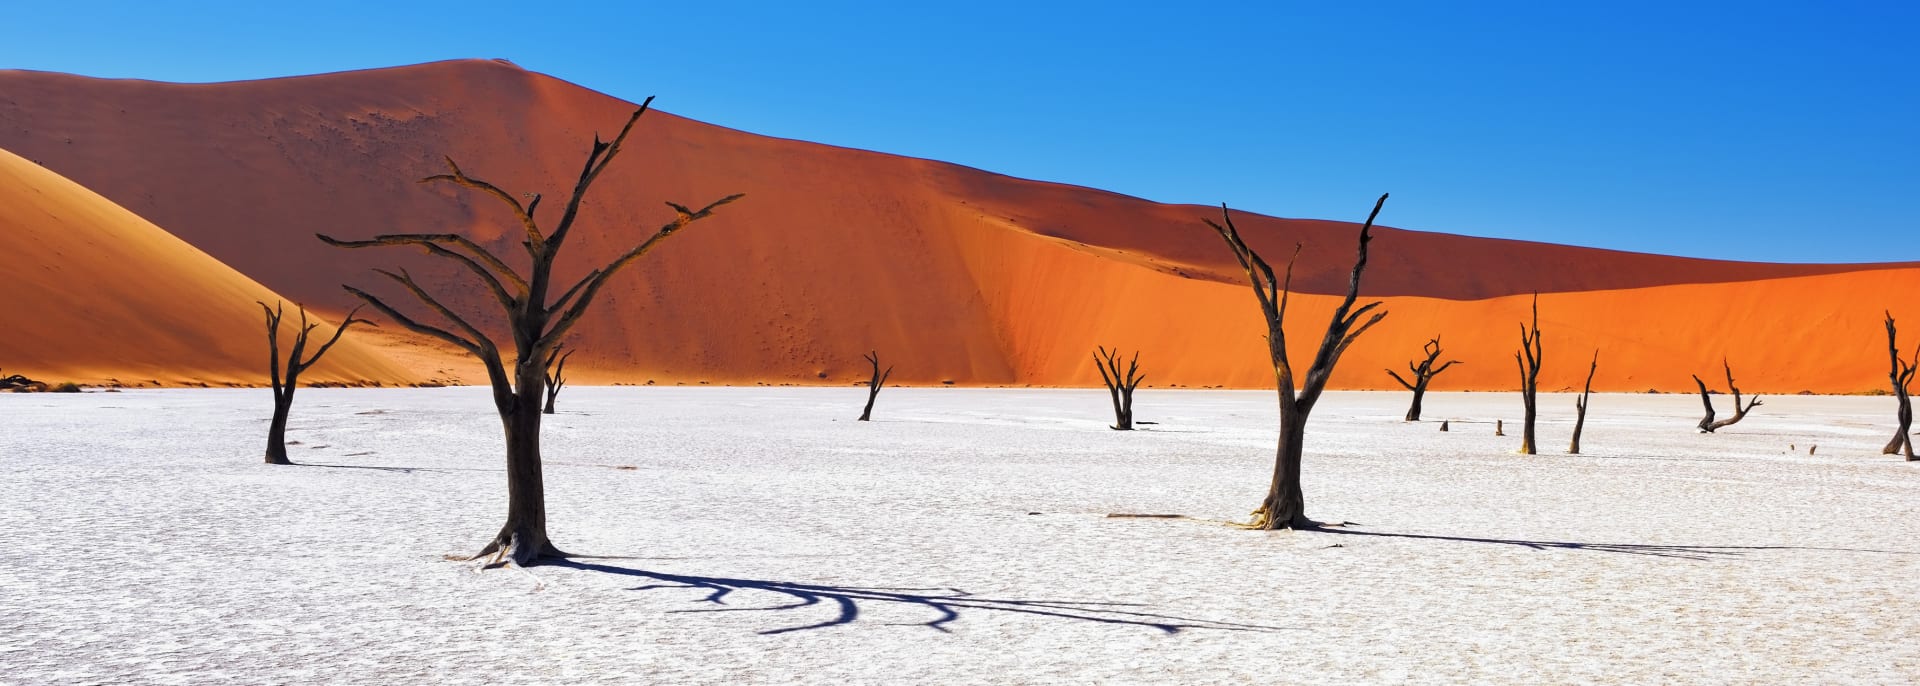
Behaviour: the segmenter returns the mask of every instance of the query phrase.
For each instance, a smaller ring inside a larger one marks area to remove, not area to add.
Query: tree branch
[[[713,202],[697,211],[689,211],[680,205],[667,203],[675,208],[678,216],[663,226],[650,238],[602,268],[593,272],[579,285],[568,291],[578,290],[578,296],[565,312],[536,342],[536,353],[550,348],[578,322],[592,302],[599,289],[615,274],[632,261],[649,252],[659,243],[693,222],[709,217],[715,209],[742,198],[745,194],[734,194]]]
[[[445,181],[467,188],[481,191],[498,199],[509,206],[517,219],[521,222],[528,238],[528,248],[530,252],[542,247],[545,241],[529,210],[510,194],[488,182],[472,178],[464,174],[450,156],[443,159],[452,173],[431,176],[420,179],[421,183]]]

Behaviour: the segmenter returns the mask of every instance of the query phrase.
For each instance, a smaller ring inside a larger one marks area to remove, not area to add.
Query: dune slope
[[[38,379],[90,383],[159,384],[208,383],[264,384],[267,378],[263,315],[256,302],[275,303],[286,299],[107,199],[5,150],[0,150],[0,254],[8,255],[9,267],[0,271],[0,319],[9,323],[0,339],[0,367]],[[310,381],[372,381],[407,384],[418,378],[387,361],[377,349],[358,344],[352,331],[303,379]],[[314,335],[332,336],[333,328],[324,324]]]
[[[1016,179],[943,163],[752,135],[657,112],[649,114],[591,197],[562,269],[568,278],[608,261],[671,216],[662,201],[698,204],[738,191],[748,197],[682,234],[614,281],[575,338],[579,382],[846,383],[865,378],[859,353],[878,349],[907,383],[1084,384],[1096,381],[1086,354],[1097,343],[1144,349],[1156,384],[1260,386],[1271,382],[1254,305],[1226,248],[1197,220],[1218,208],[1160,204],[1085,188]],[[498,61],[459,61],[380,70],[236,83],[183,85],[26,72],[0,72],[0,146],[9,146],[141,213],[267,286],[338,313],[351,303],[338,284],[379,285],[369,267],[405,265],[469,312],[493,307],[461,274],[407,254],[330,250],[311,238],[318,231],[348,238],[389,231],[466,233],[509,260],[519,252],[513,221],[489,199],[414,181],[442,170],[441,155],[514,193],[544,192],[543,220],[552,221],[594,133],[612,134],[633,104]],[[1542,372],[1551,387],[1576,385],[1592,347],[1604,347],[1601,388],[1690,390],[1692,371],[1713,372],[1723,355],[1772,365],[1743,374],[1744,387],[1855,393],[1884,377],[1884,342],[1872,339],[1891,288],[1911,289],[1915,265],[1785,265],[1723,262],[1381,229],[1366,293],[1390,298],[1394,315],[1351,352],[1336,385],[1376,388],[1432,333],[1444,334],[1466,363],[1439,387],[1511,388],[1508,357],[1523,294],[1542,291],[1549,346],[1565,353]],[[1353,224],[1241,215],[1242,229],[1271,257],[1303,242],[1294,342],[1311,344],[1352,259]],[[1728,308],[1721,303],[1767,302],[1777,294],[1783,305]]]

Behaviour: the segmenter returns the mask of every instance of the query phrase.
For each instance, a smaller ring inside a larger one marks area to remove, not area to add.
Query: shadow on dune
[[[639,578],[648,582],[629,590],[641,591],[687,589],[705,592],[699,602],[716,606],[675,612],[769,612],[798,611],[818,605],[827,605],[837,612],[831,619],[758,632],[770,635],[853,624],[866,606],[918,606],[930,611],[934,617],[917,625],[949,633],[948,624],[959,619],[963,612],[1016,614],[1113,625],[1147,627],[1170,635],[1187,629],[1274,632],[1285,628],[1187,618],[1147,612],[1142,604],[1088,601],[1006,599],[981,597],[957,588],[853,587],[766,580],[681,575],[581,562],[577,558],[544,563],[553,566]],[[740,591],[757,591],[783,596],[785,602],[759,607],[727,607],[729,596]]]
[[[1737,558],[1756,551],[1787,550],[1915,555],[1920,552],[1804,546],[1702,546],[1526,540],[1365,531],[1343,528],[1323,528],[1316,531],[1330,534],[1427,540],[1516,546],[1537,550],[1577,550],[1698,560]]]

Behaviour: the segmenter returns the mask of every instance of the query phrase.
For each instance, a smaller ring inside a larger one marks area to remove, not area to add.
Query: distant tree
[[[872,351],[862,357],[871,363],[872,375],[869,382],[869,394],[861,415],[857,421],[870,421],[870,416],[878,394],[885,384],[893,368],[890,364],[884,373],[880,369],[876,351]]]
[[[269,427],[265,459],[266,464],[292,465],[285,448],[285,431],[300,375],[317,363],[341,338],[350,326],[357,323],[375,326],[371,321],[356,318],[357,306],[342,322],[331,337],[309,357],[303,357],[309,341],[309,334],[321,325],[316,322],[310,323],[303,306],[298,307],[299,323],[295,330],[295,336],[283,369],[278,343],[283,316],[283,303],[278,302],[271,308],[263,302],[256,301],[262,308],[265,315],[266,335],[269,348],[269,367],[274,406]]]
[[[1383,193],[1359,233],[1358,252],[1344,299],[1334,312],[1315,357],[1298,392],[1286,347],[1284,323],[1292,270],[1301,249],[1297,243],[1284,279],[1276,279],[1273,270],[1240,236],[1225,205],[1221,206],[1224,225],[1205,220],[1227,243],[1248,276],[1266,322],[1270,357],[1275,371],[1279,399],[1280,421],[1275,467],[1268,494],[1252,514],[1250,529],[1301,529],[1316,526],[1306,515],[1300,479],[1305,427],[1310,414],[1341,355],[1362,334],[1388,314],[1381,310],[1361,323],[1360,319],[1383,304],[1378,301],[1353,309],[1366,263],[1371,225],[1388,196]]]
[[[1899,357],[1895,321],[1887,311],[1885,323],[1888,339],[1890,362],[1890,380],[1898,403],[1897,416],[1898,425],[1894,437],[1883,450],[1883,454],[1904,454],[1907,461],[1916,461],[1911,435],[1913,415],[1909,392],[1909,387],[1915,375],[1916,367],[1920,367],[1920,347],[1916,347],[1912,360],[1903,360]]]
[[[1763,404],[1759,395],[1755,395],[1750,401],[1743,405],[1741,392],[1735,384],[1729,363],[1723,359],[1723,363],[1729,388],[1734,397],[1735,414],[1731,418],[1715,421],[1716,414],[1711,398],[1709,389],[1697,375],[1692,376],[1699,389],[1705,408],[1705,415],[1698,425],[1699,430],[1704,433],[1712,433],[1721,428],[1732,425],[1742,420],[1752,408]]]
[[[1591,383],[1594,375],[1597,370],[1597,359],[1598,353],[1596,349],[1591,364],[1589,374],[1586,380],[1584,390],[1576,402],[1577,417],[1570,444],[1569,454],[1580,454],[1580,439],[1583,431],[1591,390]]]
[[[1451,359],[1437,367],[1433,366],[1442,353],[1441,348],[1440,337],[1437,335],[1422,347],[1426,357],[1417,364],[1410,361],[1408,366],[1414,381],[1410,382],[1391,369],[1385,371],[1414,394],[1404,421],[1413,422],[1420,421],[1424,395],[1431,380],[1446,369],[1459,362]]]
[[[576,351],[569,349],[562,353],[563,345],[552,350],[547,354],[545,379],[547,384],[543,414],[556,414],[555,400],[561,389],[565,384],[564,367],[567,360]]]
[[[528,204],[490,183],[468,176],[449,158],[449,173],[427,177],[422,182],[446,182],[491,196],[507,207],[524,230],[530,266],[524,275],[470,239],[457,234],[390,234],[359,241],[341,241],[321,234],[321,241],[343,248],[412,246],[469,270],[502,308],[514,344],[513,369],[509,371],[498,346],[478,328],[438,300],[402,269],[398,274],[377,269],[454,327],[452,331],[414,319],[367,292],[348,285],[344,288],[406,328],[458,346],[481,360],[487,370],[494,402],[505,432],[509,501],[506,523],[474,559],[492,556],[487,564],[532,565],[545,558],[566,557],[548,537],[540,445],[546,359],[584,315],[598,292],[615,274],[688,225],[710,216],[714,210],[743,196],[730,195],[697,210],[669,202],[676,216],[645,240],[550,299],[555,260],[578,219],[583,200],[591,186],[620,151],[631,130],[650,105],[651,97],[632,114],[613,142],[603,142],[596,136],[568,201],[551,231],[543,231],[535,215],[541,196],[533,193]]]
[[[1532,324],[1521,324],[1521,350],[1515,353],[1522,383],[1521,390],[1524,410],[1521,454],[1536,455],[1537,382],[1543,356],[1543,352],[1538,321],[1537,292],[1532,299]]]
[[[1116,430],[1133,430],[1133,413],[1131,405],[1134,391],[1144,379],[1144,375],[1138,374],[1138,352],[1136,351],[1123,374],[1117,348],[1110,352],[1102,346],[1097,346],[1094,357],[1098,369],[1109,392],[1117,422],[1109,428]]]
[[[48,390],[48,383],[34,380],[20,374],[13,374],[0,378],[0,390],[20,392],[42,392]]]

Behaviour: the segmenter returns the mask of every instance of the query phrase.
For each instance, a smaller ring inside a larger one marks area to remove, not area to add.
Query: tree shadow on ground
[[[770,635],[853,624],[859,617],[863,606],[918,606],[935,614],[929,621],[902,626],[924,626],[949,634],[948,624],[960,619],[963,611],[1013,614],[1123,626],[1148,627],[1170,635],[1188,629],[1269,632],[1290,630],[1285,628],[1180,617],[1149,612],[1143,604],[1093,601],[1004,599],[984,597],[953,587],[853,587],[768,580],[682,575],[583,562],[575,558],[545,564],[576,569],[639,578],[650,582],[628,590],[640,591],[686,589],[706,592],[699,602],[721,607],[675,610],[687,613],[720,612],[770,612],[797,611],[818,605],[828,605],[838,610],[833,619],[757,632]],[[783,596],[790,601],[762,607],[726,607],[730,595],[742,591],[758,591]]]
[[[1366,531],[1344,528],[1323,528],[1316,531],[1331,534],[1490,544],[1515,546],[1538,550],[1577,550],[1684,559],[1699,561],[1736,558],[1758,551],[1784,550],[1866,553],[1902,555],[1916,555],[1920,552],[1804,546],[1711,546],[1602,543],[1508,539]]]
[[[400,473],[427,472],[473,471],[478,472],[501,472],[505,469],[468,468],[452,467],[418,467],[363,465],[353,465],[307,462],[292,462],[291,466],[315,467],[337,469],[360,469]]]

